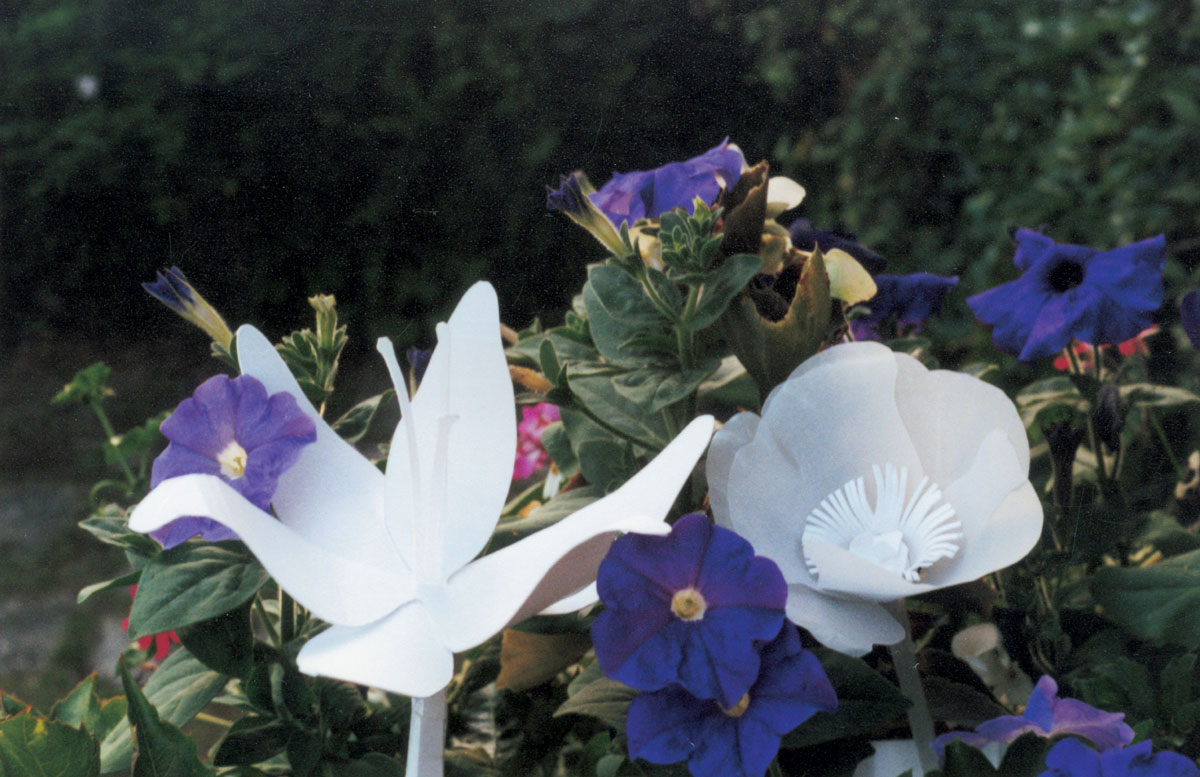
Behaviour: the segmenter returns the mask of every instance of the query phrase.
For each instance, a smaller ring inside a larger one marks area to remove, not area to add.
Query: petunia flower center
[[[1063,293],[1080,285],[1083,281],[1085,273],[1083,265],[1076,261],[1064,259],[1059,261],[1051,268],[1047,277],[1051,288],[1057,293]]]
[[[750,698],[747,692],[730,708],[722,708],[722,712],[726,715],[731,717],[738,718],[742,716],[747,710],[750,704]]]
[[[694,621],[702,619],[707,608],[706,600],[700,592],[694,588],[690,587],[675,592],[671,602],[671,609],[676,616],[685,621]]]
[[[217,456],[221,474],[228,479],[235,480],[243,476],[247,465],[247,451],[236,441],[231,441]]]
[[[802,541],[806,547],[814,540],[824,541],[842,548],[859,557],[896,574],[909,582],[919,582],[922,571],[940,559],[954,557],[962,540],[961,524],[956,520],[953,507],[944,501],[939,487],[924,477],[909,496],[907,468],[887,464],[882,472],[878,464],[872,467],[876,488],[875,505],[870,505],[862,477],[852,480],[830,494],[806,518]],[[820,572],[814,560],[806,554],[806,562],[813,575],[819,578]]]

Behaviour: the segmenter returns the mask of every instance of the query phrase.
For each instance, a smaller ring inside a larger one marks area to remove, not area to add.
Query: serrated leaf
[[[196,742],[182,733],[177,727],[161,720],[157,711],[131,677],[123,660],[119,665],[122,682],[128,702],[128,718],[136,734],[138,747],[136,756],[133,761],[133,777],[207,777],[213,773],[212,769],[201,764],[198,757]]]
[[[555,711],[555,717],[570,714],[582,715],[598,719],[620,732],[624,732],[626,715],[632,699],[637,695],[637,691],[617,681],[602,677],[582,687]]]
[[[188,542],[162,552],[148,563],[142,571],[139,587],[130,615],[130,635],[134,638],[173,630],[218,616],[240,606],[251,599],[270,577],[241,542],[228,541],[217,543]]]
[[[144,696],[157,710],[163,721],[178,727],[188,722],[224,688],[227,678],[207,668],[184,648],[180,647],[173,651],[148,680],[143,689]],[[132,731],[127,718],[112,729],[100,744],[101,770],[104,774],[129,769],[132,753]]]
[[[348,443],[354,444],[360,441],[367,433],[380,407],[395,396],[395,390],[388,389],[383,392],[360,402],[345,413],[332,424],[332,429]]]
[[[63,722],[38,718],[29,711],[0,721],[0,774],[8,777],[97,777],[100,773],[99,749],[95,738],[84,728],[75,728]]]

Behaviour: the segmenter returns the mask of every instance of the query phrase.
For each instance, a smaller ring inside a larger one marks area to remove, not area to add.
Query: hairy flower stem
[[[103,409],[99,399],[93,399],[89,403],[106,435],[106,445],[113,453],[126,477],[128,486],[131,490],[136,484],[137,479],[123,454],[118,446],[114,441],[119,437]]]
[[[907,711],[908,720],[923,773],[927,774],[937,768],[936,757],[931,745],[934,737],[934,727],[932,717],[918,671],[915,647],[912,639],[910,622],[904,599],[883,605],[904,628],[905,634],[903,641],[889,647],[890,653],[901,692],[913,703]]]
[[[412,698],[407,760],[405,772],[406,777],[442,777],[444,764],[444,748],[447,712],[447,700],[445,687],[432,697]]]

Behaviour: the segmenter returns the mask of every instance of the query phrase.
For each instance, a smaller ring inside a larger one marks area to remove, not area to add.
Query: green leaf
[[[134,428],[109,440],[109,445],[104,446],[104,455],[106,463],[111,466],[119,466],[121,459],[128,461],[146,454],[161,440],[160,427],[161,423],[170,415],[169,411],[164,411],[146,421],[142,426]]]
[[[523,538],[557,522],[600,498],[603,494],[600,488],[593,485],[559,493],[550,500],[532,511],[526,516],[504,521],[498,524],[489,546],[489,552],[494,552]]]
[[[559,421],[547,425],[543,431],[542,438],[542,444],[564,478],[567,479],[579,472],[580,466],[577,456],[572,448],[563,423]]]
[[[1026,428],[1033,427],[1039,414],[1050,408],[1061,406],[1077,412],[1086,412],[1089,406],[1087,402],[1067,376],[1057,376],[1035,382],[1017,392],[1014,400]]]
[[[1200,551],[1193,551],[1147,568],[1104,567],[1097,571],[1089,581],[1092,594],[1098,604],[1103,607],[1104,615],[1141,639],[1158,644],[1175,644],[1191,650],[1200,649],[1200,568]]]
[[[197,755],[196,742],[182,733],[177,727],[161,720],[158,712],[134,682],[125,663],[121,661],[119,666],[122,682],[128,702],[128,720],[136,732],[138,751],[133,763],[133,777],[205,777],[212,774],[212,769],[201,764]]]
[[[155,556],[160,550],[159,544],[147,535],[129,530],[126,513],[119,505],[111,504],[102,507],[89,517],[77,524],[101,542],[118,547],[144,557]]]
[[[1159,407],[1163,408],[1176,407],[1200,402],[1200,396],[1179,387],[1154,385],[1145,383],[1138,383],[1119,386],[1121,399],[1135,406],[1144,407]]]
[[[570,714],[576,714],[596,718],[620,732],[624,732],[625,720],[631,700],[637,695],[637,691],[619,682],[607,678],[601,677],[582,687],[556,710],[555,717]]]
[[[126,587],[137,584],[140,578],[141,574],[140,570],[136,570],[119,577],[87,586],[80,590],[77,596],[77,604],[82,604],[95,594],[107,590],[118,588]]]
[[[865,734],[903,716],[910,703],[898,689],[860,659],[850,657],[824,648],[815,651],[833,686],[838,698],[838,708],[834,714],[818,713],[784,738],[783,747],[797,748]]]
[[[371,752],[359,759],[343,763],[325,762],[331,777],[395,777],[403,773],[404,763],[398,759],[389,757],[379,752]]]
[[[209,670],[184,648],[180,647],[173,651],[148,680],[142,692],[164,721],[174,726],[183,726],[208,704],[225,686],[227,678],[219,673]],[[122,721],[105,737],[100,746],[101,770],[104,774],[129,769],[132,753],[132,730],[127,719]]]
[[[291,726],[277,719],[251,715],[236,720],[223,738],[213,758],[213,765],[218,766],[230,766],[255,764],[268,759],[284,750],[291,734]]]
[[[633,452],[629,443],[600,427],[580,412],[563,409],[561,415],[565,430],[577,457],[581,471],[588,482],[598,487],[606,493],[627,480],[636,469]]]
[[[655,397],[653,384],[647,381],[628,380],[629,370],[617,366],[600,363],[569,365],[567,372],[567,380],[573,394],[581,404],[615,431],[640,445],[657,451],[665,447],[670,438],[662,418],[650,409]],[[624,381],[619,389],[616,381]]]
[[[178,633],[181,643],[199,660],[210,668],[223,674],[244,679],[248,677],[252,667],[254,639],[250,619],[251,601],[247,602],[240,607],[207,620],[181,628]]]
[[[553,342],[548,338],[542,340],[539,351],[539,360],[541,369],[543,374],[550,383],[554,385],[559,385],[563,366],[556,354]]]
[[[395,390],[388,389],[383,392],[360,402],[345,413],[332,424],[332,429],[348,443],[354,444],[360,441],[367,433],[380,407],[395,395]]]
[[[727,258],[705,279],[695,311],[689,323],[691,331],[699,331],[712,325],[722,316],[734,298],[762,268],[762,257],[752,254],[737,254]]]
[[[50,401],[54,404],[59,404],[71,402],[86,404],[100,400],[115,393],[106,384],[111,372],[110,368],[102,362],[97,362],[77,372],[69,383],[64,386]]]
[[[95,738],[84,728],[76,728],[64,722],[37,718],[30,712],[25,712],[0,722],[0,775],[7,777],[97,777],[100,773],[99,751]]]
[[[942,772],[943,777],[985,777],[998,773],[981,751],[960,741],[956,740],[949,743],[945,750],[945,757]]]
[[[657,348],[626,346],[630,340],[640,334],[671,334],[671,323],[647,297],[641,283],[626,271],[614,266],[600,265],[591,268],[582,293],[593,341],[602,356],[611,363],[634,367],[661,361],[664,356]]]
[[[49,717],[77,728],[84,727],[96,737],[100,721],[100,704],[95,692],[95,683],[96,675],[94,672],[86,677],[64,698],[55,703]]]
[[[1045,772],[1045,757],[1052,744],[1050,740],[1029,731],[1022,735],[1008,745],[1000,764],[998,771],[999,777],[1037,777]]]
[[[215,544],[188,542],[161,553],[150,561],[143,570],[138,591],[130,615],[130,634],[132,638],[169,631],[216,617],[249,601],[270,577],[240,542],[228,541]]]
[[[735,356],[731,355],[722,359],[716,371],[702,382],[697,388],[697,402],[702,412],[711,408],[734,409],[757,409],[759,401],[759,392],[756,384]]]
[[[1159,680],[1161,690],[1160,703],[1161,709],[1169,715],[1180,709],[1193,698],[1195,687],[1193,678],[1197,657],[1196,653],[1186,653],[1174,657],[1162,670]]]
[[[0,691],[0,717],[6,717],[19,714],[26,711],[32,711],[36,713],[29,704],[16,697]]]

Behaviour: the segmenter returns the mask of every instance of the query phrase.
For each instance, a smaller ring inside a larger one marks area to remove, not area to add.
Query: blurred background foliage
[[[1174,256],[1190,267],[1200,252],[1200,12],[1185,0],[1022,0],[958,3],[899,0],[699,0],[659,3],[318,0],[164,0],[6,0],[0,10],[0,345],[14,353],[28,340],[116,343],[197,340],[194,333],[136,288],[161,266],[177,264],[232,323],[255,322],[276,336],[307,324],[305,296],[335,293],[360,355],[379,334],[429,344],[433,323],[469,283],[483,276],[499,287],[506,320],[520,327],[541,311],[562,311],[583,281],[585,261],[601,253],[586,234],[544,208],[545,185],[580,167],[600,185],[612,171],[647,168],[700,153],[726,136],[806,186],[810,196],[799,212],[823,227],[846,226],[891,260],[890,270],[959,273],[959,333],[968,331],[962,297],[1014,276],[1006,227],[1047,225],[1053,238],[1106,248],[1164,231]],[[148,393],[182,397],[191,384]],[[81,364],[52,365],[63,381]]]

